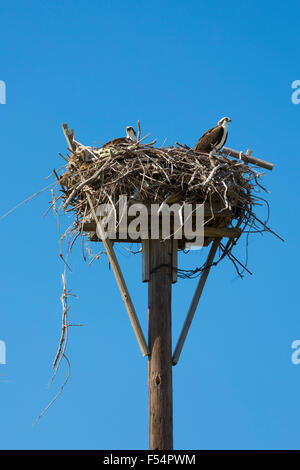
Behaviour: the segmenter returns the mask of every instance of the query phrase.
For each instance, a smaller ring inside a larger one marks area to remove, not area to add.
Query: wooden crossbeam
[[[240,230],[233,227],[208,227],[204,226],[204,237],[216,237],[235,238],[240,236],[241,232]],[[119,228],[117,234],[121,235],[120,239],[118,238],[112,238],[111,240],[114,242],[121,242],[140,243],[142,239],[134,239],[130,237],[131,233],[130,229],[126,228],[126,232]],[[96,225],[94,221],[90,222],[84,223],[81,228],[83,232],[96,232]],[[188,238],[189,241],[192,236],[199,235],[201,233],[190,232],[184,229],[184,233]],[[135,235],[135,230],[132,231],[133,235]],[[127,235],[127,239],[123,237]],[[185,239],[185,237],[182,238]]]
[[[247,163],[250,163],[269,170],[272,171],[274,166],[274,164],[263,160],[252,156],[250,151],[248,150],[245,154],[236,150],[225,147],[224,146],[220,152],[224,154],[235,158],[240,159]]]

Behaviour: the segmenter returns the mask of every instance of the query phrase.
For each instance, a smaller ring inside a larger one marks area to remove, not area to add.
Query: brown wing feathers
[[[221,141],[223,133],[223,129],[222,126],[217,126],[215,127],[210,129],[203,134],[198,141],[195,147],[194,146],[194,150],[201,152],[208,153],[214,149],[217,144]]]

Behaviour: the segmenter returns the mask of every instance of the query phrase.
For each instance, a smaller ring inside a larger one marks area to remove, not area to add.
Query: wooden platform
[[[193,236],[204,237],[203,243],[200,244],[207,247],[215,237],[236,238],[240,237],[241,231],[231,226],[232,214],[232,210],[228,210],[220,203],[215,203],[211,205],[204,205],[204,225],[200,229],[196,231],[196,223],[193,216],[190,228],[183,226],[182,231],[182,237],[178,241],[178,249],[184,249],[187,244],[191,243]],[[132,233],[131,222],[136,218],[127,214],[126,225],[122,224],[118,227],[114,236],[109,237],[112,242],[117,243],[140,243],[144,240],[153,238],[151,235],[151,221],[149,216],[148,221],[149,232],[147,236],[136,238],[136,232]],[[96,231],[96,225],[95,221],[85,221],[81,228],[81,232],[87,234],[90,241],[98,242],[101,241],[98,237]],[[174,219],[171,215],[170,222],[170,234],[174,233],[177,227],[174,228]],[[159,231],[159,238],[163,238],[161,233],[162,219],[160,214]]]

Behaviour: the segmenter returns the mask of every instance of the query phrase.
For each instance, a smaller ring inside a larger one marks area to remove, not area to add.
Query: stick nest
[[[74,140],[74,148],[67,156],[67,165],[63,173],[58,177],[61,188],[61,197],[63,201],[63,210],[74,213],[74,224],[71,228],[78,233],[84,222],[92,221],[92,217],[87,199],[88,192],[95,208],[100,204],[109,203],[117,205],[120,196],[126,195],[131,202],[181,204],[187,203],[194,204],[206,203],[211,208],[211,213],[206,223],[209,227],[223,227],[234,226],[240,228],[250,225],[260,231],[268,228],[254,215],[254,208],[260,199],[256,195],[257,191],[263,188],[258,181],[261,175],[252,167],[240,160],[232,160],[223,155],[213,156],[196,152],[186,146],[179,145],[159,148],[154,147],[155,142],[147,144],[116,139],[99,148],[85,146]],[[218,203],[218,212],[214,213],[213,206]]]

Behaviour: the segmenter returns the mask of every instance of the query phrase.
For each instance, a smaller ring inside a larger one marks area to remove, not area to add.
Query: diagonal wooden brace
[[[178,361],[185,341],[190,327],[198,305],[200,298],[208,276],[211,267],[218,247],[221,241],[221,238],[215,238],[206,261],[205,266],[203,270],[200,278],[195,292],[187,315],[182,329],[173,354],[172,361],[173,365],[176,365]]]
[[[121,294],[123,300],[138,343],[143,356],[149,355],[149,350],[138,318],[126,284],[123,275],[113,248],[112,242],[106,237],[101,221],[97,218],[95,210],[90,197],[88,193],[86,193],[91,212],[96,224],[97,232],[100,236],[106,251],[113,271],[120,290]],[[62,124],[62,128],[69,147],[71,150],[75,150],[76,146],[73,141],[73,135],[66,124]]]

